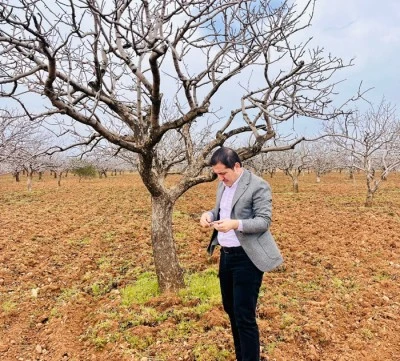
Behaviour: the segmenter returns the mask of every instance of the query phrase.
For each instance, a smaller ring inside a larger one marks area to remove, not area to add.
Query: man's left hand
[[[212,225],[218,232],[222,232],[225,233],[231,230],[234,230],[238,228],[239,226],[239,220],[225,219],[224,220],[220,220],[213,222],[212,221]]]

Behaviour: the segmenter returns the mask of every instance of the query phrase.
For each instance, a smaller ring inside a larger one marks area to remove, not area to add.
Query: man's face
[[[239,163],[235,163],[234,167],[233,169],[227,168],[224,164],[220,163],[217,163],[216,165],[212,167],[213,171],[218,177],[219,180],[223,182],[226,186],[231,187],[236,180],[238,179],[242,172],[242,168],[241,168]]]

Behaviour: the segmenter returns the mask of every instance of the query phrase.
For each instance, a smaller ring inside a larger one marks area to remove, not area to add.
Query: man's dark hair
[[[227,167],[228,168],[233,169],[235,165],[235,163],[239,163],[241,167],[242,165],[241,160],[236,152],[230,148],[226,147],[222,147],[220,148],[214,152],[211,158],[210,163],[211,166],[215,166],[216,164],[221,163]]]

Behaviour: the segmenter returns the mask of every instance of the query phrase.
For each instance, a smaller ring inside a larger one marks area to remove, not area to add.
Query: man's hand
[[[220,220],[213,222],[212,221],[212,225],[217,231],[225,233],[231,230],[234,230],[238,228],[239,226],[239,220],[225,219],[224,220]]]
[[[205,212],[201,215],[200,222],[201,226],[204,227],[210,227],[212,224],[212,218],[210,213],[209,212]]]

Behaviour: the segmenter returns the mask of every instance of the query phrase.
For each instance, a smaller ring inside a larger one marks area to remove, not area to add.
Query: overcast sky
[[[378,2],[374,0],[317,0],[315,11],[311,27],[298,33],[301,40],[305,41],[310,37],[314,37],[309,46],[314,47],[320,46],[324,47],[326,56],[329,52],[348,61],[354,57],[354,66],[338,73],[338,80],[348,79],[338,87],[339,98],[345,99],[355,94],[361,81],[363,82],[363,89],[374,88],[366,94],[366,98],[374,104],[378,104],[384,96],[388,102],[398,106],[400,112],[400,74],[398,57],[400,46],[400,0],[382,0]],[[309,120],[305,121],[296,122],[302,130],[306,130],[308,134],[313,133],[316,128],[315,122]],[[304,7],[308,0],[291,0],[297,3],[299,10]],[[361,109],[365,108],[367,104],[362,102],[357,105]],[[233,94],[228,94],[230,98]]]
[[[339,80],[346,80],[337,88],[339,92],[338,99],[347,99],[356,93],[361,82],[364,90],[374,88],[365,93],[365,98],[373,104],[378,105],[383,97],[400,111],[400,62],[398,58],[400,54],[400,0],[381,0],[379,3],[375,0],[317,0],[312,26],[299,33],[300,39],[304,41],[310,37],[314,38],[309,45],[313,48],[319,46],[323,47],[326,55],[331,54],[341,58],[346,62],[354,57],[353,66],[337,73]],[[310,136],[319,132],[321,122],[308,119],[300,119],[295,122],[294,127],[295,133]],[[370,105],[366,102],[359,102],[355,105],[361,110],[365,110]],[[309,0],[295,0],[300,11]],[[286,124],[283,129],[288,129]]]
[[[347,80],[344,92],[351,91],[362,80],[365,88],[375,87],[367,93],[367,98],[374,103],[379,103],[383,96],[391,103],[400,105],[400,71],[399,67],[400,33],[400,0],[382,0],[378,2],[374,0],[318,0],[311,28],[307,30],[313,37],[313,44],[322,46],[334,55],[339,56],[345,59],[355,58],[353,67],[345,72]],[[298,0],[299,5],[306,3],[306,0]]]

